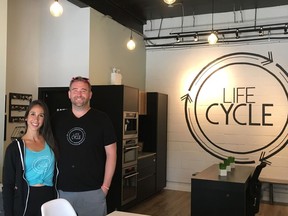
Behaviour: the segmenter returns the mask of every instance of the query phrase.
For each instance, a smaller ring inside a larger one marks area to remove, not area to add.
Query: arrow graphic
[[[180,98],[181,100],[182,101],[188,99],[188,100],[191,104],[192,100],[188,92],[187,94],[186,94]]]
[[[268,60],[261,62],[263,65],[264,66],[268,64],[271,64],[273,62],[273,58],[272,53],[270,50],[268,53]]]

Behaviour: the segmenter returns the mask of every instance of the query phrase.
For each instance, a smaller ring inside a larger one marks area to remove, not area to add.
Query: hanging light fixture
[[[214,0],[212,0],[212,30],[210,35],[208,37],[208,43],[212,45],[217,43],[218,39],[217,32],[216,33],[213,29],[214,29]]]
[[[164,0],[164,2],[170,6],[177,1],[175,0]]]
[[[212,45],[217,43],[218,39],[217,33],[213,31],[212,31],[210,35],[208,37],[208,43]]]
[[[130,39],[127,44],[127,48],[130,50],[134,50],[136,46],[136,45],[133,39],[132,34],[132,29],[131,32]]]
[[[58,0],[55,0],[53,4],[51,4],[50,8],[50,12],[52,16],[57,17],[61,16],[63,12],[63,7],[59,4]]]

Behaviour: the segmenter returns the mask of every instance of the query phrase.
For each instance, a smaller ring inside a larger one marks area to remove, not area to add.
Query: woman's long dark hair
[[[46,142],[51,148],[54,152],[55,155],[58,159],[58,152],[56,148],[55,141],[52,131],[51,127],[49,111],[47,106],[46,103],[40,100],[33,100],[29,105],[25,113],[25,119],[27,119],[29,114],[29,113],[34,106],[38,105],[43,108],[44,114],[44,120],[43,124],[38,132],[42,135]],[[25,133],[27,132],[28,124],[27,126],[27,121],[25,121],[26,129],[25,128]]]

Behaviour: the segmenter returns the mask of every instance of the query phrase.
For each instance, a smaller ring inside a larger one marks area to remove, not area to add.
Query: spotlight
[[[287,33],[288,24],[285,24],[284,29],[284,34],[288,34]]]
[[[259,36],[263,36],[264,34],[263,27],[260,27],[259,34]]]
[[[179,43],[181,41],[179,37],[179,35],[177,35],[176,38],[176,42]]]
[[[197,32],[194,36],[194,40],[196,43],[199,39]]]
[[[235,36],[236,34],[236,39],[239,39],[240,38],[239,33],[239,29],[236,29]]]

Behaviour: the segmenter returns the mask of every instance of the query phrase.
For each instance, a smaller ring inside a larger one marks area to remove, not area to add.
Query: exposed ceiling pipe
[[[160,35],[160,34],[162,26],[163,19],[162,17],[160,24],[158,34],[158,38]]]
[[[175,3],[173,4],[169,7],[173,7],[179,5],[181,6],[182,15],[181,20],[181,28],[183,33],[184,18],[185,14],[184,11],[184,7],[183,3]]]
[[[257,25],[257,8],[256,6],[255,11],[254,24],[255,29]]]
[[[241,18],[241,23],[245,22],[244,21],[243,16],[242,7],[240,5],[240,10],[239,10]]]
[[[237,23],[236,12],[235,5],[234,3],[233,9],[234,19],[234,23]]]
[[[184,7],[183,3],[179,3],[181,4],[182,13],[182,17],[181,22],[182,20],[181,25],[181,31],[183,32],[184,18],[185,14],[184,13]]]

